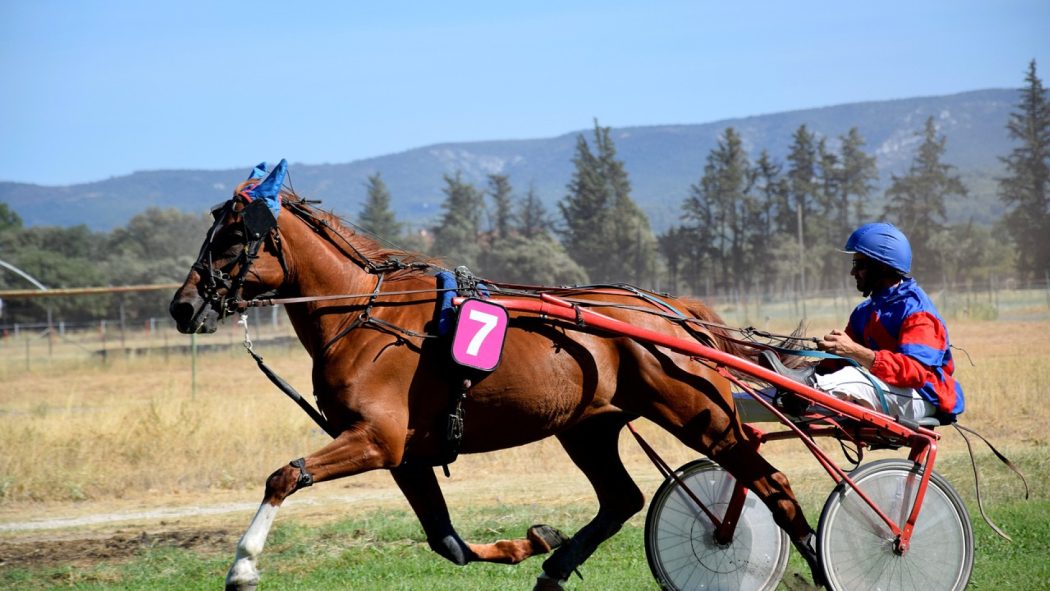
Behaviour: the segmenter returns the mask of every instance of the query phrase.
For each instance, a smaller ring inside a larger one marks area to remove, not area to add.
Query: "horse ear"
[[[275,218],[278,216],[280,208],[280,191],[287,173],[287,161],[283,158],[278,165],[257,185],[248,191],[248,195],[254,199],[261,199],[265,200]]]
[[[264,178],[267,174],[266,169],[266,162],[261,162],[253,168],[247,180],[256,180]]]

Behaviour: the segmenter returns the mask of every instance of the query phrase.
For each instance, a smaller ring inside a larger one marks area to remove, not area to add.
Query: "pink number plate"
[[[456,328],[453,336],[452,351],[453,359],[460,365],[484,371],[492,371],[499,365],[508,324],[508,313],[502,306],[479,299],[466,299],[460,306]]]

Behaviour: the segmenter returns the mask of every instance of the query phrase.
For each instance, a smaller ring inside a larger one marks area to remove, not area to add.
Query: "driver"
[[[944,424],[950,423],[965,409],[962,388],[953,377],[954,367],[947,328],[929,297],[909,275],[913,253],[907,238],[893,225],[886,223],[868,223],[855,230],[847,240],[843,250],[853,256],[851,273],[857,288],[867,298],[854,309],[844,330],[833,330],[819,340],[821,350],[855,361],[858,366],[824,363],[813,378],[815,387],[838,397],[882,412],[884,397],[889,415],[915,420],[933,415]],[[881,387],[882,396],[872,383]]]

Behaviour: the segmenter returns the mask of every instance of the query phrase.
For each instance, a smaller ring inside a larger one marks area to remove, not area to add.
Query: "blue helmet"
[[[908,240],[901,231],[889,223],[878,222],[863,225],[854,231],[847,240],[843,250],[849,253],[860,253],[885,264],[892,268],[905,274],[910,272],[912,257],[912,251]]]

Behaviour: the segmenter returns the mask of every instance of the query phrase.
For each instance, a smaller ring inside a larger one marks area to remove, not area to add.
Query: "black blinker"
[[[258,199],[248,204],[241,213],[242,219],[247,236],[251,240],[259,240],[267,234],[277,225],[277,220],[270,209],[267,203],[262,199]]]

